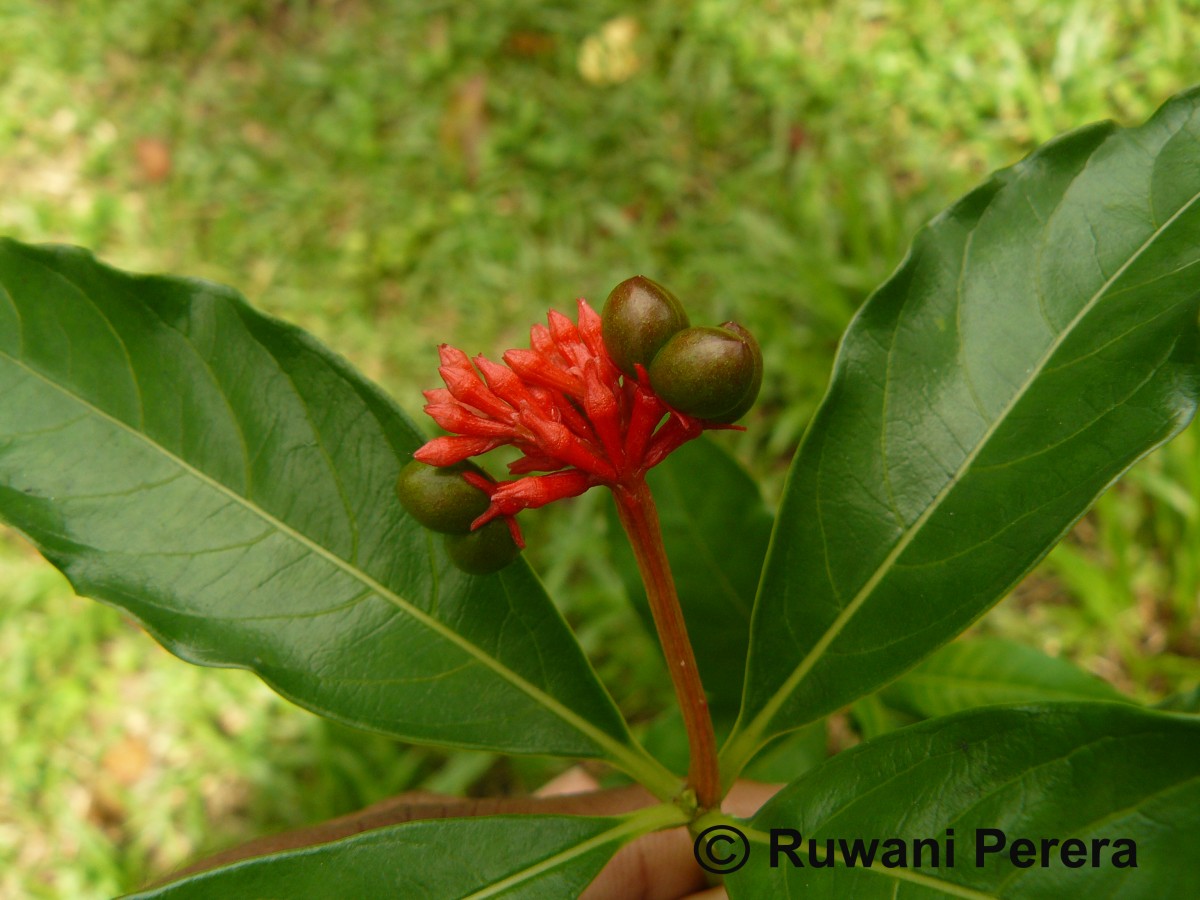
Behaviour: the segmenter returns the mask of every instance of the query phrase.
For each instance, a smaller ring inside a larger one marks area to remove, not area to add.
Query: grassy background
[[[1199,80],[1200,4],[1191,0],[946,0],[942,4],[652,0],[637,7],[603,0],[585,5],[533,0],[410,3],[147,0],[0,0],[0,231],[25,240],[82,243],[118,267],[204,276],[238,286],[257,305],[312,330],[417,411],[420,388],[434,385],[438,341],[492,354],[524,342],[527,325],[582,294],[598,302],[619,279],[640,271],[667,282],[703,322],[735,315],[763,338],[768,380],[747,434],[729,440],[772,493],[823,388],[839,334],[863,298],[895,267],[916,227],[995,168],[1012,163],[1053,134],[1104,117],[1135,124],[1175,91]],[[503,761],[486,754],[441,755],[351,733],[286,705],[246,673],[195,669],[172,659],[114,611],[75,597],[15,534],[0,534],[0,897],[89,897],[125,891],[195,855],[273,830],[325,818],[416,785],[455,792],[529,789],[554,769],[547,761]],[[1135,469],[1023,586],[984,620],[983,627],[1068,656],[1145,700],[1200,682],[1200,459],[1194,430]],[[599,525],[591,497],[531,521],[535,559],[616,693],[635,714],[663,702],[646,642],[605,564],[585,552]]]

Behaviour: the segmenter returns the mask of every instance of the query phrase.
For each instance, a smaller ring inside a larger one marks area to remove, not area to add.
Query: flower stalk
[[[664,547],[656,507],[648,486],[642,478],[634,483],[615,486],[613,492],[619,517],[632,546],[645,587],[649,604],[682,715],[689,744],[690,758],[687,784],[695,793],[698,807],[701,811],[716,807],[721,797],[715,737],[705,695]]]

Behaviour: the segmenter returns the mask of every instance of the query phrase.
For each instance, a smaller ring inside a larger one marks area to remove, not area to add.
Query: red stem
[[[695,792],[700,810],[715,808],[720,802],[720,782],[715,739],[706,699],[663,544],[657,512],[650,490],[642,477],[635,482],[614,487],[617,511],[632,546],[645,587],[652,614],[681,710],[690,748],[688,784]]]

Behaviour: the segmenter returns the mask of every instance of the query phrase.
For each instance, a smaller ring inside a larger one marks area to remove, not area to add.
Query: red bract
[[[671,410],[652,390],[644,368],[637,366],[637,378],[624,377],[612,362],[601,336],[601,318],[582,298],[578,302],[578,324],[551,310],[547,326],[532,326],[529,349],[508,350],[503,356],[506,367],[479,355],[472,360],[457,348],[441,345],[439,373],[447,387],[425,392],[427,413],[451,435],[432,439],[413,455],[429,465],[448,466],[507,444],[516,447],[523,455],[508,466],[510,474],[526,476],[496,483],[474,472],[463,475],[470,483],[489,494],[492,503],[473,524],[474,529],[499,516],[508,517],[516,541],[524,546],[513,516],[522,509],[539,507],[559,498],[576,496],[599,484],[615,490],[635,488],[649,469],[663,461],[674,450],[708,428],[730,428]]]

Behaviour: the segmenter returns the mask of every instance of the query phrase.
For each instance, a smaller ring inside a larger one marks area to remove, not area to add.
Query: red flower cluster
[[[461,350],[442,344],[439,373],[447,387],[425,392],[425,411],[451,435],[432,439],[413,454],[417,460],[435,466],[449,466],[509,443],[524,455],[508,466],[510,473],[527,477],[496,483],[472,471],[463,475],[471,484],[487,493],[492,504],[472,525],[474,529],[497,517],[507,517],[518,546],[524,546],[513,516],[522,509],[539,507],[559,498],[576,496],[597,485],[631,487],[679,446],[708,429],[738,427],[707,422],[669,408],[652,390],[644,368],[637,366],[638,378],[624,377],[611,360],[603,342],[600,316],[582,299],[578,299],[578,325],[553,310],[548,315],[548,327],[534,324],[530,333],[530,349],[504,352],[505,367],[480,355],[471,360]]]

